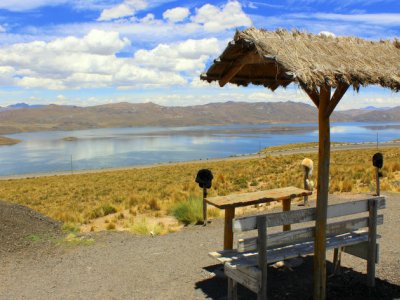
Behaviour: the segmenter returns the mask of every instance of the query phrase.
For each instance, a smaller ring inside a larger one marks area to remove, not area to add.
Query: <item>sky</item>
[[[161,0],[0,0],[0,107],[19,102],[33,104],[70,104],[84,106],[121,102],[141,103],[150,101],[161,105],[174,106],[198,105],[213,102],[238,101],[256,102],[263,101],[293,101],[313,104],[296,84],[273,92],[262,87],[251,86],[244,88],[229,84],[222,88],[216,85],[200,81],[199,77],[222,52],[237,30],[241,30],[251,26],[272,30],[277,28],[298,29],[318,34],[324,31],[340,36],[357,36],[372,40],[400,38],[400,0],[337,0],[211,1],[193,0],[183,1]],[[379,87],[360,88],[360,94],[349,90],[340,103],[338,109],[362,108],[368,106],[391,107],[400,105],[400,95]]]

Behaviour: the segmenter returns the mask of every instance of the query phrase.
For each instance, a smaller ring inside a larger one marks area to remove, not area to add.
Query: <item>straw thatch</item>
[[[222,54],[207,71],[201,75],[201,79],[208,81],[219,81],[221,87],[228,82],[235,84],[246,86],[251,83],[257,85],[262,85],[273,90],[280,86],[284,87],[294,82],[312,89],[325,84],[335,88],[341,83],[352,85],[357,91],[360,86],[373,85],[378,85],[389,88],[396,92],[400,90],[400,40],[375,42],[352,37],[332,37],[324,35],[316,35],[294,31],[279,30],[275,31],[269,31],[250,28],[243,31],[237,31],[233,41],[229,43],[227,47]]]

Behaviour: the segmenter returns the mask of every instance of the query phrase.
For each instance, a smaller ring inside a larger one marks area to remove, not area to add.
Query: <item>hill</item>
[[[284,123],[305,123],[317,121],[317,111],[315,107],[307,104],[288,101],[290,102],[262,102],[256,103],[236,102],[214,103],[193,106],[171,107],[162,106],[152,103],[143,103],[135,104],[127,102],[86,107],[52,105],[27,107],[21,106],[17,109],[9,109],[0,112],[0,134],[19,132],[57,130],[71,130],[97,128],[128,127],[139,126],[177,126],[241,124]],[[368,110],[358,113],[335,112],[331,121],[341,122],[350,121],[400,121],[400,107],[381,111],[372,111]],[[381,116],[387,116],[386,120]]]

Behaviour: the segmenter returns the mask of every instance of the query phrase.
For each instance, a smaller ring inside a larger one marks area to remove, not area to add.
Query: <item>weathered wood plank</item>
[[[364,242],[356,245],[348,246],[343,248],[343,252],[344,252],[362,259],[367,260],[368,258],[368,246],[369,246],[368,242]],[[376,249],[377,249],[375,257],[375,263],[378,263],[379,261],[379,244],[376,244]]]
[[[312,240],[315,235],[315,227],[308,227],[299,229],[271,234],[267,236],[268,243],[267,248],[270,249],[278,247],[282,247],[294,244]],[[327,236],[333,236],[357,230],[363,228],[368,227],[369,220],[368,216],[360,218],[348,220],[327,224]],[[257,249],[257,243],[258,237],[249,237],[251,238],[242,239],[238,241],[237,252],[243,252],[252,251]],[[377,218],[377,225],[383,225],[383,215],[379,215]]]
[[[372,287],[375,286],[375,264],[376,254],[377,226],[377,211],[378,209],[376,200],[369,200],[369,221],[368,240],[369,246],[368,244],[367,273],[368,278],[367,281],[368,286]]]
[[[266,218],[261,216],[257,218],[258,240],[258,266],[261,271],[260,289],[258,292],[258,299],[266,299],[267,287],[267,262],[266,264],[267,258],[266,259],[267,251],[267,233]]]
[[[255,293],[258,293],[259,289],[257,277],[251,276],[247,274],[236,268],[232,268],[230,264],[226,263],[224,266],[224,271],[226,276],[246,287]]]
[[[293,224],[306,222],[315,220],[316,212],[316,208],[310,208],[284,212],[264,214],[267,218],[267,227],[279,226],[287,224]],[[371,199],[378,199],[378,209],[385,208],[385,198],[381,196],[379,197],[371,196],[371,198],[363,200],[353,201],[328,206],[327,218],[332,218],[350,215],[368,211],[368,201]],[[243,232],[256,229],[256,216],[250,216],[235,219],[233,222],[233,228],[234,232]]]
[[[228,277],[228,300],[237,300],[237,281],[233,280],[233,279]]]
[[[302,243],[280,248],[276,248],[267,250],[267,263],[271,263],[304,255],[312,254],[314,250],[314,241],[309,241]],[[228,262],[234,268],[254,267],[258,265],[258,252],[249,252],[241,253],[234,251],[226,252],[218,258],[218,261],[225,263]],[[345,234],[333,237],[328,237],[326,240],[326,249],[332,249],[356,244],[368,241],[368,232],[357,233],[356,231],[351,233]]]
[[[286,199],[291,199],[297,197],[302,197],[306,195],[311,195],[313,192],[295,187],[286,187],[284,188],[280,188],[261,191],[247,193],[233,194],[225,196],[209,197],[206,198],[207,203],[219,208],[224,209],[228,207],[236,207],[245,206],[262,203],[273,201],[280,201]]]

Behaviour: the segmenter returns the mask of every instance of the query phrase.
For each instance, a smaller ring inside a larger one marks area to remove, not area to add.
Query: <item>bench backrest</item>
[[[261,231],[267,232],[267,227],[279,226],[314,221],[316,218],[316,208],[305,209],[274,213],[238,218],[233,221],[233,231],[236,233],[259,229],[259,236],[238,240],[238,252],[243,252],[257,250],[258,239],[264,237],[260,237],[260,227],[264,223],[266,228]],[[328,206],[327,219],[352,215],[369,211],[373,203],[377,210],[385,207],[385,198],[377,196],[368,199],[348,202]],[[265,237],[268,241],[267,244],[267,249],[298,243],[312,239],[315,235],[315,226],[292,230],[271,234]],[[359,217],[327,224],[326,233],[328,237],[349,232],[355,231],[369,226],[369,217]],[[378,215],[376,219],[376,225],[383,225],[383,215]]]

